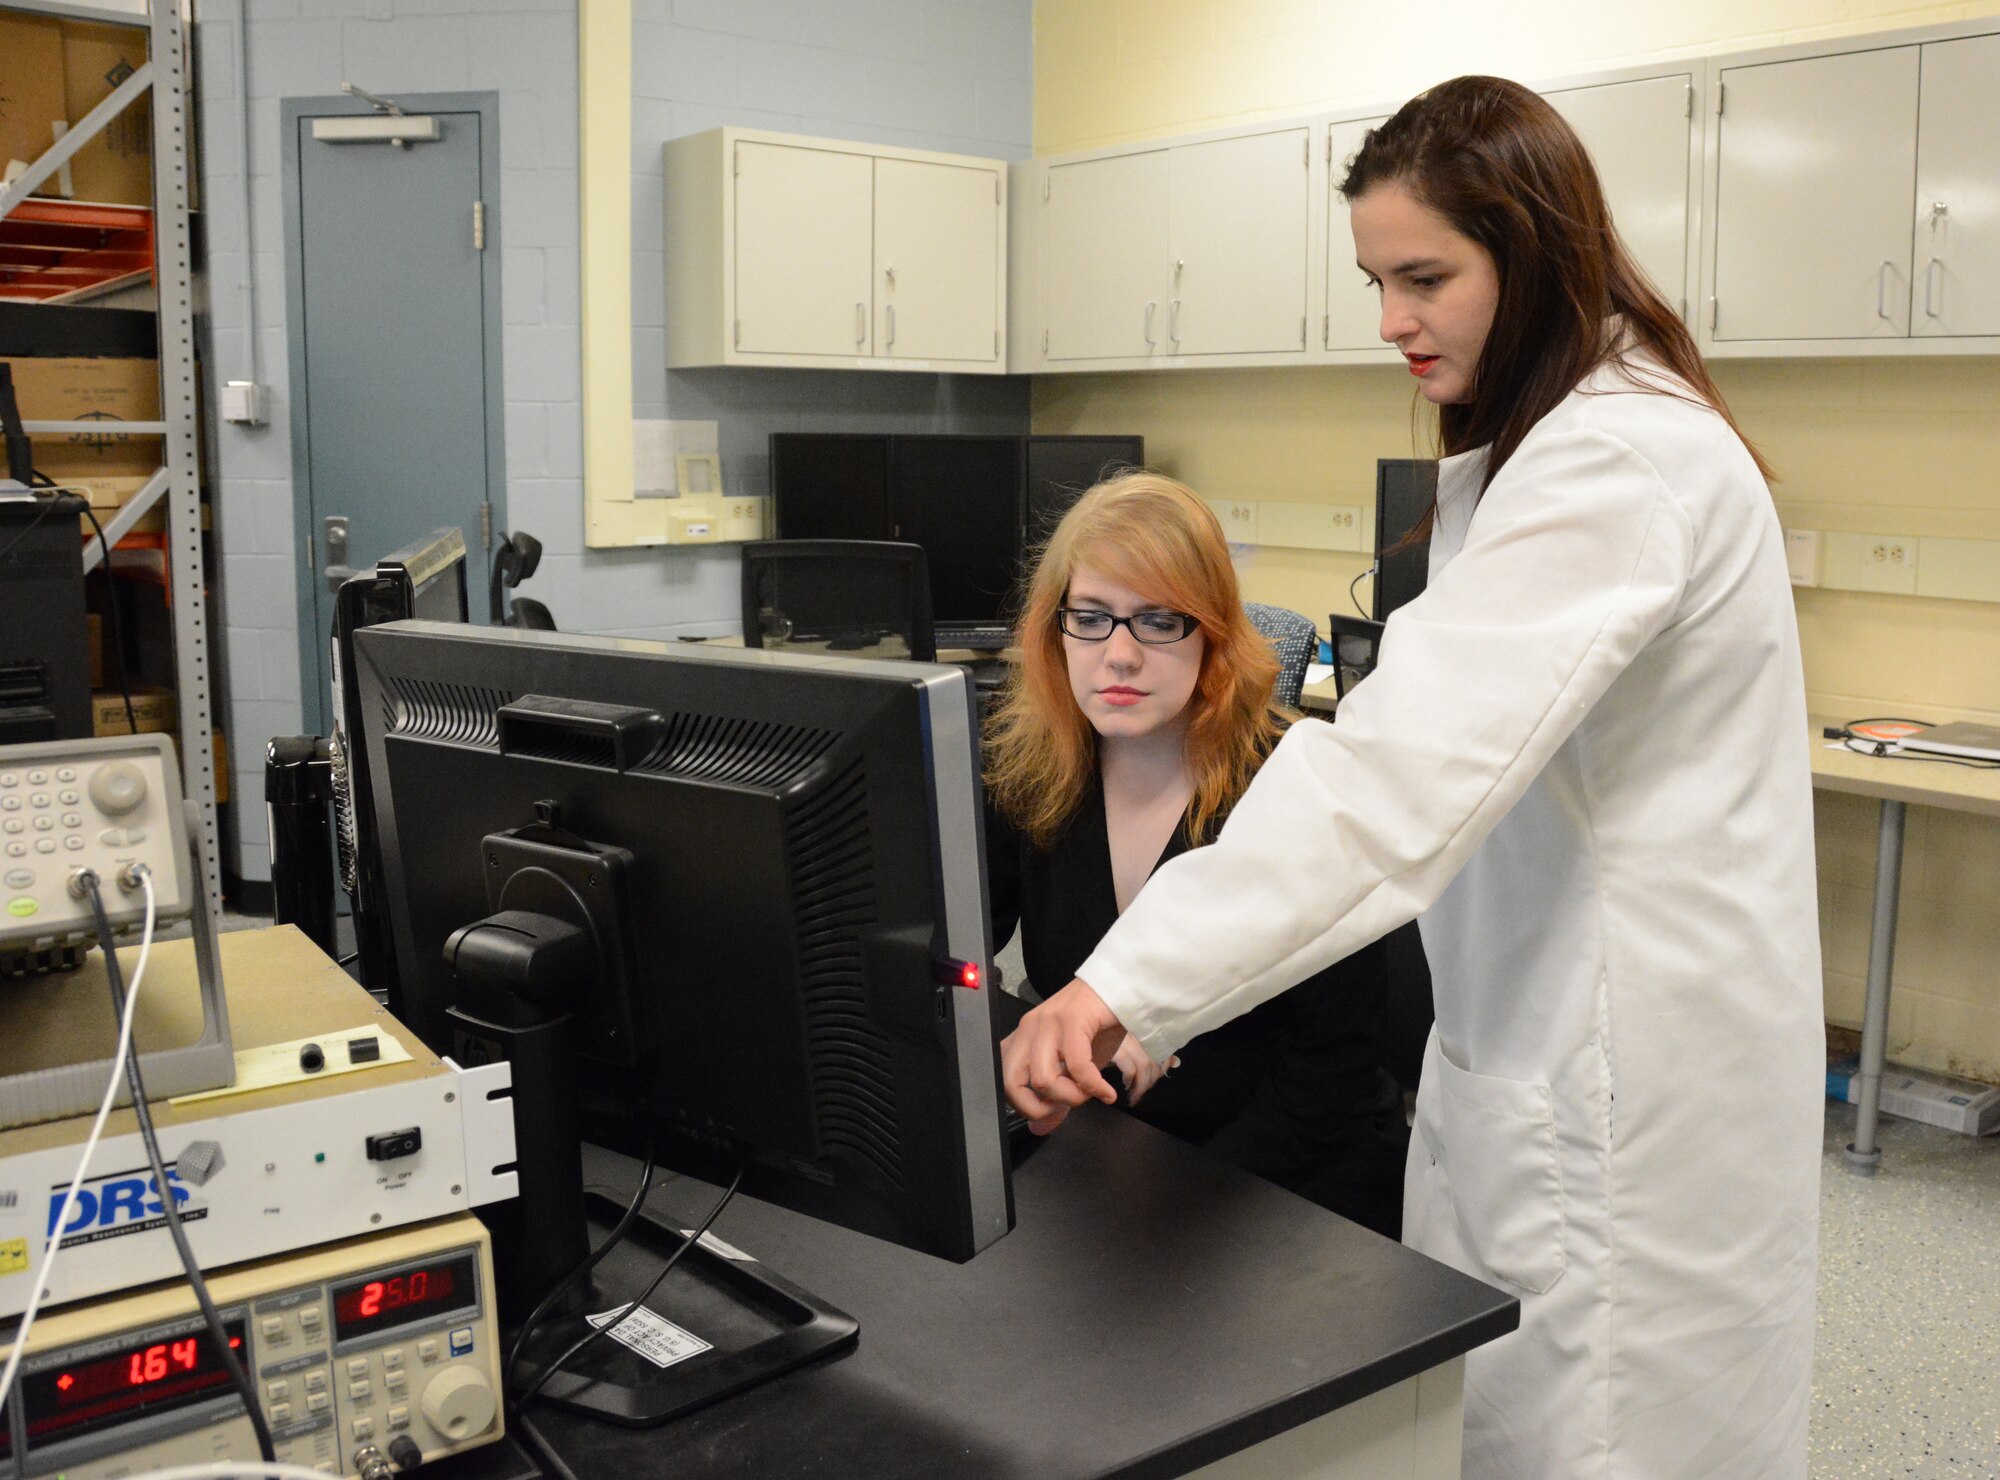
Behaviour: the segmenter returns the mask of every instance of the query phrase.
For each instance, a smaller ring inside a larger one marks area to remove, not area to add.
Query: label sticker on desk
[[[586,1317],[599,1330],[611,1325],[610,1336],[662,1369],[713,1349],[712,1344],[704,1341],[647,1309],[641,1306],[620,1322],[618,1309]]]
[[[698,1241],[699,1246],[721,1257],[739,1262],[759,1262],[753,1257],[709,1233],[704,1233]],[[683,1229],[678,1231],[684,1239],[694,1237],[693,1230]]]

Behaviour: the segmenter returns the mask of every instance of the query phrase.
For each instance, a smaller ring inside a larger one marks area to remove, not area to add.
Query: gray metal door
[[[484,617],[483,564],[503,484],[496,220],[497,169],[492,117],[462,97],[397,99],[409,113],[437,120],[433,139],[330,140],[314,123],[370,112],[343,102],[286,105],[293,150],[288,239],[295,498],[303,547],[313,567],[299,583],[305,717],[326,732],[333,591],[344,576],[442,526],[459,525],[466,539],[472,615]]]

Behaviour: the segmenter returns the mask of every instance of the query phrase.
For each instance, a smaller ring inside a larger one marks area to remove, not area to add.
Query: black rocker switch
[[[388,1161],[410,1156],[420,1150],[422,1143],[420,1128],[414,1127],[405,1130],[368,1136],[365,1143],[367,1159],[374,1161]]]

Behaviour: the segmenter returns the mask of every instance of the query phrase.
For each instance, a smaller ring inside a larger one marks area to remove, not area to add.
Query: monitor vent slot
[[[384,702],[388,733],[482,749],[498,748],[497,710],[515,697],[505,691],[396,676],[390,679]]]
[[[865,777],[859,761],[789,814],[787,827],[814,1102],[822,1141],[830,1155],[868,1170],[896,1190],[904,1188],[903,1160],[890,1045],[869,1018],[862,949],[863,935],[877,923]]]
[[[663,737],[633,769],[644,774],[696,778],[751,787],[778,788],[800,776],[833,746],[839,737],[835,732],[767,721],[681,713],[670,716]]]

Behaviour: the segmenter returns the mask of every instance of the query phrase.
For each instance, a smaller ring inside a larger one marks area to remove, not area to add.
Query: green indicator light
[[[323,1164],[326,1158],[324,1151],[316,1152],[314,1159],[316,1164]]]

